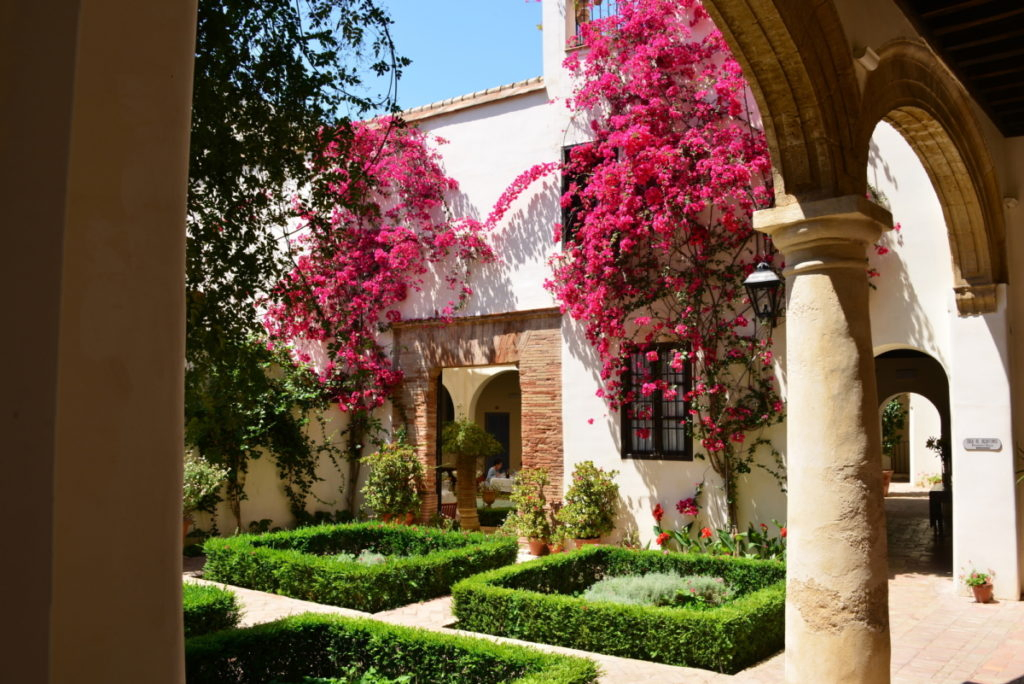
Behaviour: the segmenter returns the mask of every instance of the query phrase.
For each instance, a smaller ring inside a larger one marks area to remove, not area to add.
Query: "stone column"
[[[889,213],[860,196],[848,196],[760,211],[755,216],[755,228],[769,234],[785,257],[788,305],[786,315],[787,356],[788,556],[786,623],[786,681],[792,684],[825,682],[888,683],[890,678],[890,647],[888,617],[886,531],[881,482],[880,432],[869,314],[866,250],[892,222]]]

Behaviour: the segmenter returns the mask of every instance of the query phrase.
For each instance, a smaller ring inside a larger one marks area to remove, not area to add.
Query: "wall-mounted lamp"
[[[776,317],[781,313],[782,280],[768,262],[762,261],[757,266],[755,270],[745,279],[744,284],[758,320],[768,323],[769,327],[774,326]]]

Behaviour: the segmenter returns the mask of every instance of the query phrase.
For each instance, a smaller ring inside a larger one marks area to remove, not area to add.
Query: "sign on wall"
[[[1002,448],[1001,440],[997,438],[964,438],[964,448],[969,451],[1000,451]]]

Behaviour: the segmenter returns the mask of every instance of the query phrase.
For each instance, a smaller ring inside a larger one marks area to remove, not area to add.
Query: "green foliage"
[[[481,526],[494,527],[502,526],[508,518],[516,512],[516,508],[485,508],[477,508],[478,518]]]
[[[702,553],[769,560],[785,560],[787,547],[786,542],[787,528],[777,520],[772,520],[778,531],[777,535],[770,534],[768,526],[762,523],[756,527],[751,522],[746,532],[735,532],[721,528],[714,530],[707,528],[695,529],[694,520],[678,528],[665,531],[659,523],[654,526],[655,535],[667,534],[679,550],[688,553]]]
[[[183,588],[184,633],[186,638],[220,630],[236,627],[240,619],[241,613],[235,594],[228,590],[215,586],[185,582]]]
[[[442,453],[446,455],[462,456],[472,458],[488,457],[502,453],[502,445],[491,435],[473,421],[450,421],[444,425],[442,432]]]
[[[891,458],[903,440],[903,430],[906,423],[907,411],[898,397],[888,402],[882,409],[882,451]]]
[[[387,17],[372,0],[200,0],[198,8],[186,227],[186,442],[211,461],[230,470],[225,495],[239,526],[248,461],[271,451],[287,487],[293,514],[303,509],[316,475],[313,467],[324,450],[336,457],[329,443],[313,444],[306,432],[309,413],[328,406],[322,387],[309,371],[295,368],[283,350],[267,350],[255,297],[268,292],[291,265],[291,256],[281,250],[281,233],[293,188],[305,186],[313,171],[305,163],[322,143],[316,132],[324,124],[344,135],[344,110],[360,115],[374,108],[395,109],[393,89],[378,99],[359,94],[363,68],[397,77],[407,61],[394,55]]]
[[[503,537],[440,531],[436,529],[365,523],[311,527],[256,536],[246,535],[208,540],[204,547],[207,557],[203,575],[208,579],[312,601],[370,612],[376,612],[447,594],[455,582],[476,573],[514,562],[517,549],[515,540]],[[338,554],[357,556],[366,551],[389,557],[386,563],[372,566],[335,560]]]
[[[370,664],[383,677],[412,676],[412,681],[419,683],[445,682],[451,684],[586,684],[597,681],[596,665],[587,659],[545,653],[518,646],[494,643],[482,639],[425,631],[368,620],[331,615],[305,614],[245,629],[223,632],[189,640],[186,646],[186,677],[189,684],[253,683],[270,681],[301,682],[304,677],[337,677],[355,664]]]
[[[240,502],[245,498],[244,483],[249,461],[271,453],[283,482],[293,516],[305,510],[305,504],[313,484],[320,479],[316,473],[317,460],[323,455],[337,464],[340,451],[329,438],[316,442],[307,434],[311,419],[318,421],[322,432],[327,437],[322,412],[329,406],[316,376],[307,369],[294,367],[284,349],[268,350],[264,344],[253,338],[238,343],[218,346],[215,354],[201,359],[190,358],[186,371],[186,442],[208,460],[228,471],[224,494],[235,518],[236,527],[241,525]]]
[[[505,525],[513,532],[523,537],[547,540],[551,534],[552,528],[546,504],[544,489],[550,482],[548,471],[544,468],[523,468],[516,476],[512,486],[511,498],[516,510],[515,515],[507,516]]]
[[[711,607],[720,605],[733,598],[735,592],[720,578],[705,576],[682,576],[677,573],[664,573],[657,572],[641,575],[607,577],[591,586],[581,597],[591,601],[603,601],[631,605],[664,606],[678,606]]]
[[[380,445],[376,452],[362,459],[362,462],[370,467],[369,475],[362,490],[365,505],[373,509],[377,515],[390,514],[403,514],[417,511],[422,499],[420,488],[424,475],[424,470],[411,445],[403,441],[395,441]]]
[[[618,502],[618,485],[613,481],[617,471],[609,472],[595,466],[592,461],[584,461],[577,464],[574,470],[571,483],[565,497],[565,505],[558,511],[557,518],[575,538],[595,538],[611,532],[614,528]]]
[[[566,554],[557,554],[525,564],[490,571],[463,581],[453,587],[454,612],[462,629],[619,656],[734,673],[780,650],[784,640],[785,566],[781,562],[649,551],[636,551],[604,546],[595,546]],[[736,591],[736,599],[716,608],[654,607],[589,602],[577,596],[604,577],[666,573],[720,577]]]
[[[224,480],[227,475],[227,469],[217,467],[191,452],[186,452],[184,463],[183,496],[183,511],[186,516],[195,511],[200,509],[204,499],[214,494]]]

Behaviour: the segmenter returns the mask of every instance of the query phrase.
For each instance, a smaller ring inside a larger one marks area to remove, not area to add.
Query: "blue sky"
[[[406,69],[398,86],[398,104],[405,109],[541,75],[542,71],[541,31],[537,27],[541,20],[541,3],[530,0],[378,0],[394,19],[393,38],[400,54],[413,60],[413,64]]]

